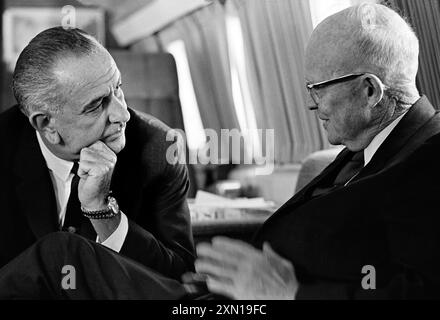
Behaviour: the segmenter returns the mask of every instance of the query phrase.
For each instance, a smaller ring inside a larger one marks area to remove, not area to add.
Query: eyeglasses
[[[316,90],[335,84],[353,80],[358,77],[371,73],[352,73],[343,76],[324,81],[310,84],[306,84],[309,93],[313,101],[314,105],[309,107],[310,110],[315,110],[318,108],[318,104],[321,98]],[[384,91],[388,87],[384,85],[377,76],[370,74],[377,79],[381,86]]]

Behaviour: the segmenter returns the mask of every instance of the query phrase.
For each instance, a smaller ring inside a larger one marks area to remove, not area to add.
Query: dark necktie
[[[70,194],[66,208],[66,212],[63,226],[63,230],[75,233],[79,230],[82,221],[81,216],[81,205],[78,196],[78,186],[80,178],[77,174],[78,168],[79,166],[77,162],[75,162],[71,171],[74,175],[71,182],[71,187]]]
[[[78,196],[78,186],[80,179],[77,173],[79,165],[76,161],[71,171],[74,175],[72,179],[71,185],[71,189],[69,199],[67,204],[65,217],[63,226],[63,230],[68,232],[80,234],[92,240],[96,235],[92,226],[89,220],[82,215],[81,206]]]
[[[363,149],[362,151],[356,152],[351,159],[342,169],[338,174],[334,181],[333,185],[336,186],[342,186],[350,182],[360,171],[363,168],[364,164],[364,154]]]
[[[356,177],[364,166],[364,154],[363,150],[353,154],[352,158],[347,162],[337,175],[335,179],[331,185],[324,186],[320,186],[316,187],[312,194],[312,198],[313,197],[319,196],[329,192],[347,184]]]

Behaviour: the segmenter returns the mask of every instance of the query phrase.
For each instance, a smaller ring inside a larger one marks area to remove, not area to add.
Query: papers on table
[[[192,220],[219,219],[244,219],[257,216],[255,215],[269,215],[275,211],[275,204],[271,201],[267,201],[262,198],[243,198],[231,199],[227,198],[203,191],[198,191],[195,199],[189,202]]]

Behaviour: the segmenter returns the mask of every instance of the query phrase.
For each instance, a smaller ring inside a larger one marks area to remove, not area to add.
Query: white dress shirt
[[[397,118],[379,133],[374,138],[370,143],[364,150],[364,166],[366,166],[371,160],[376,152],[392,131],[397,125],[399,123],[406,113],[403,114]]]
[[[57,206],[57,211],[59,219],[59,225],[62,226],[64,222],[68,200],[70,195],[71,182],[74,176],[71,172],[74,162],[64,160],[56,156],[47,148],[38,132],[36,132],[39,145],[49,171],[52,182],[54,188]],[[121,212],[121,220],[116,230],[103,242],[101,244],[117,252],[120,251],[127,235],[128,231],[128,220],[124,213]],[[96,242],[100,242],[97,236]]]

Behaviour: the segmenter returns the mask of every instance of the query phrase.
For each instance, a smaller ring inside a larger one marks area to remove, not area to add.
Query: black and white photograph
[[[293,310],[305,300],[440,300],[440,0],[2,0],[0,6],[0,92],[0,301],[52,300],[137,300],[161,314],[158,318],[192,319],[242,318],[281,318],[282,309]]]

